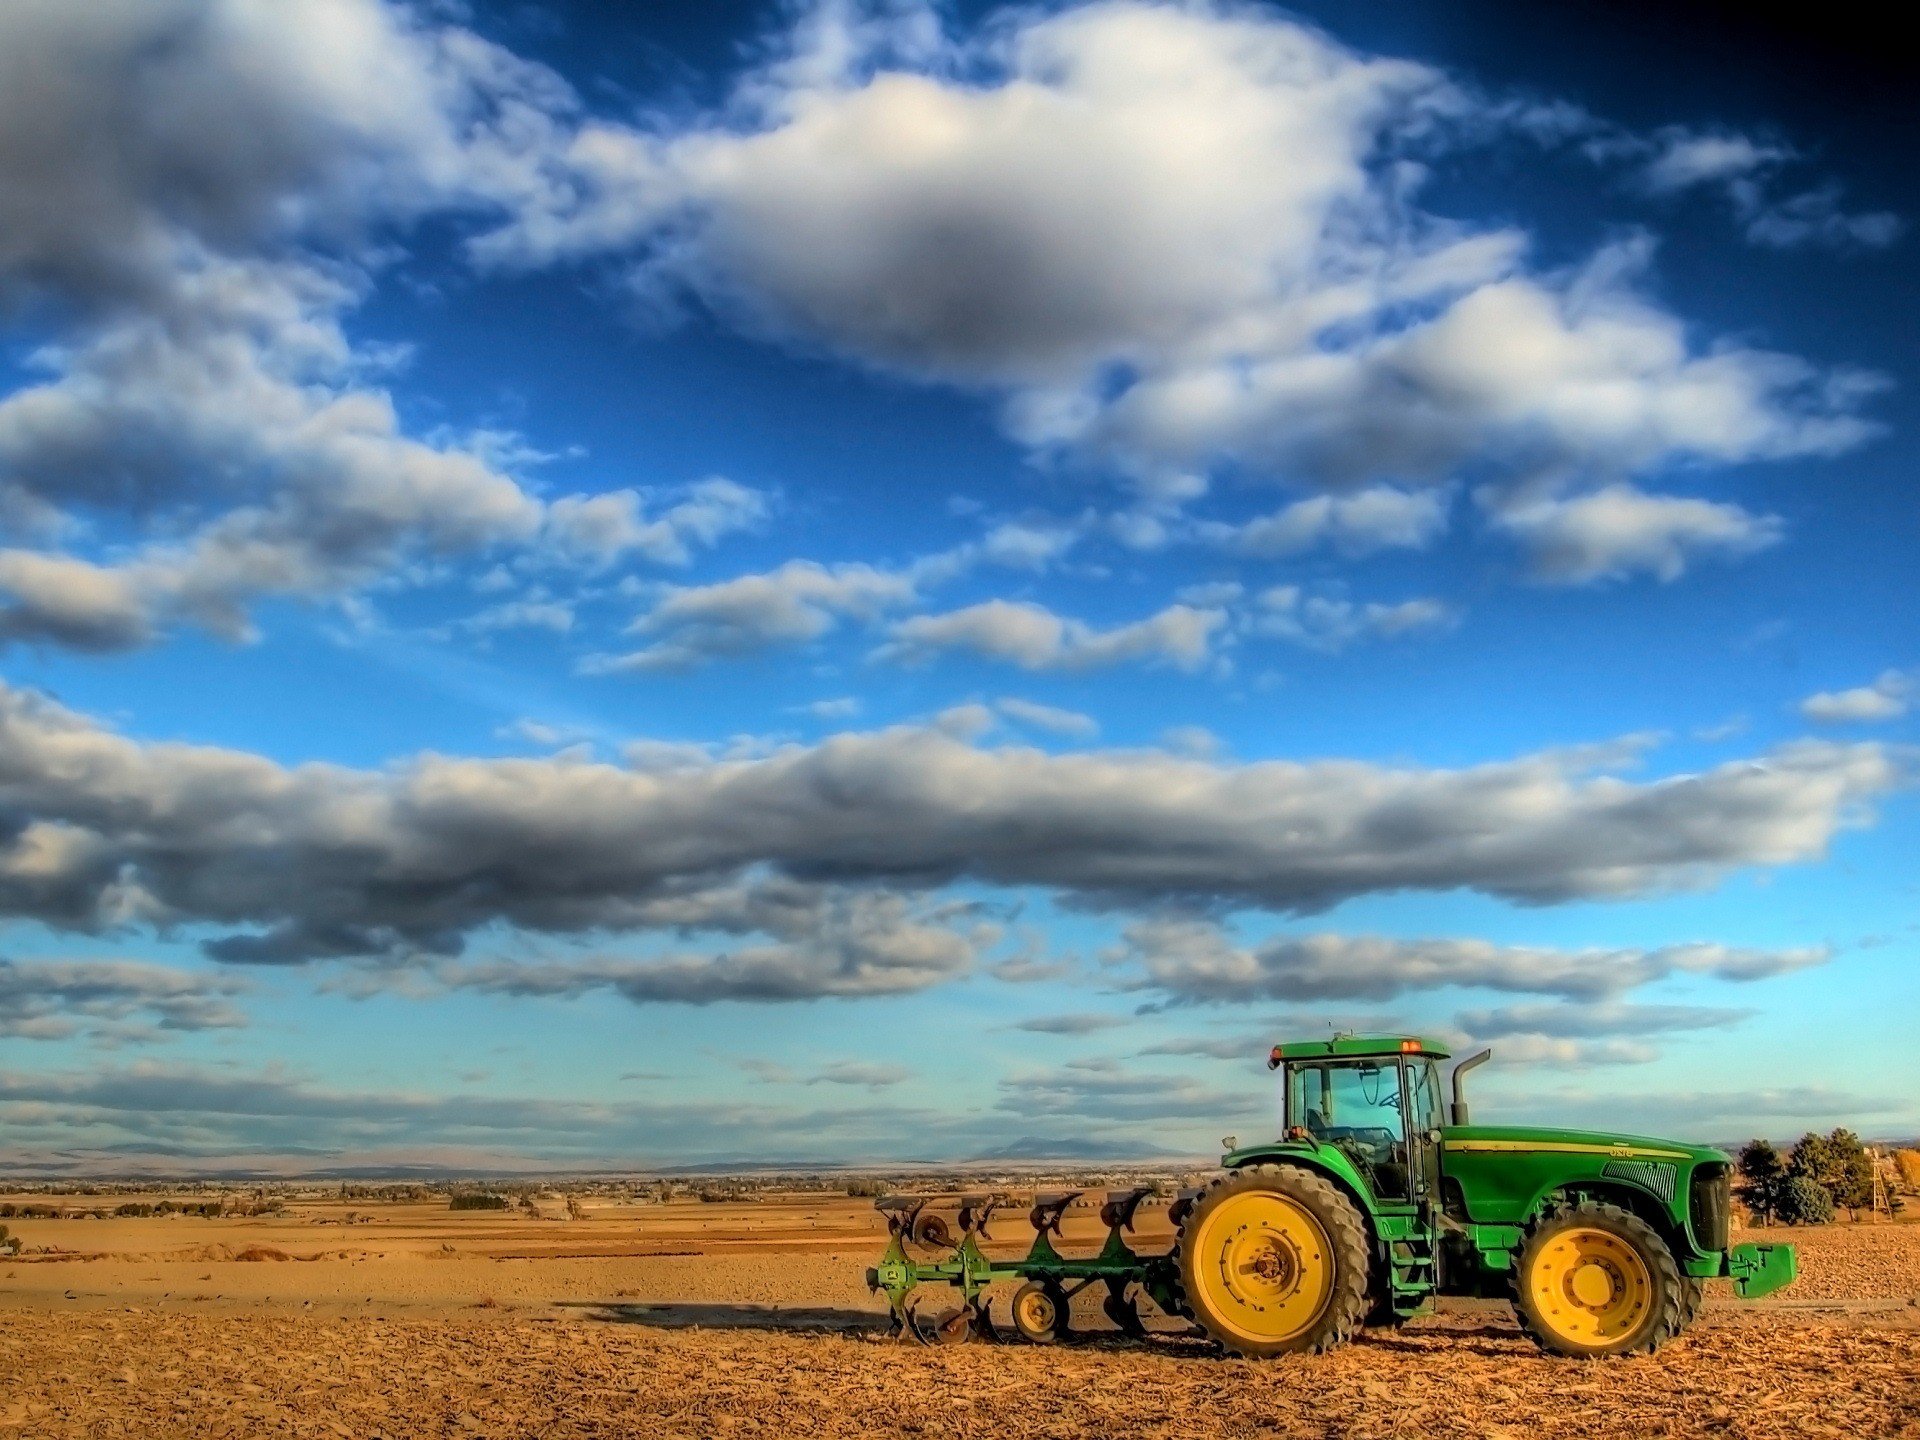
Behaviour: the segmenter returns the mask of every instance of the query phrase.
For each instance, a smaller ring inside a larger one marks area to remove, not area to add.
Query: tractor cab
[[[1438,1195],[1441,1128],[1445,1123],[1437,1064],[1450,1056],[1445,1048],[1418,1037],[1339,1037],[1325,1041],[1297,1042],[1272,1048],[1268,1067],[1282,1070],[1282,1108],[1286,1140],[1331,1146],[1343,1155],[1376,1201],[1385,1206],[1414,1206]]]

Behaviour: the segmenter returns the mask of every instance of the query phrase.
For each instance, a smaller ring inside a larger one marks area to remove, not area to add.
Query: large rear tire
[[[1369,1310],[1369,1242],[1361,1215],[1348,1196],[1322,1175],[1295,1165],[1260,1165],[1237,1170],[1215,1182],[1194,1204],[1181,1225],[1175,1250],[1185,1307],[1208,1334],[1229,1352],[1251,1357],[1324,1351],[1351,1338]]]
[[[1514,1305],[1522,1329],[1544,1349],[1560,1354],[1588,1358],[1652,1352],[1686,1327],[1694,1298],[1668,1244],[1653,1227],[1632,1212],[1613,1205],[1588,1202],[1552,1209],[1533,1224],[1523,1241],[1514,1273]]]

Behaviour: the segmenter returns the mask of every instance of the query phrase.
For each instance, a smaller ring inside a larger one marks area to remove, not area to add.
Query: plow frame
[[[988,1310],[988,1289],[997,1282],[1026,1281],[1052,1286],[1065,1301],[1094,1285],[1106,1286],[1105,1312],[1123,1331],[1136,1336],[1145,1332],[1127,1288],[1134,1286],[1169,1316],[1180,1314],[1177,1264],[1174,1254],[1142,1255],[1126,1241],[1136,1208],[1152,1191],[1144,1188],[1110,1195],[1100,1210],[1108,1231],[1099,1253],[1085,1257],[1065,1256],[1052,1244],[1062,1213],[1082,1192],[1038,1199],[1033,1208],[1034,1239],[1026,1254],[1018,1259],[997,1261],[984,1253],[978,1241],[987,1237],[986,1220],[1000,1203],[969,1198],[960,1203],[960,1239],[942,1259],[917,1259],[909,1252],[920,1232],[920,1213],[935,1197],[887,1197],[875,1203],[888,1217],[889,1243],[880,1263],[867,1271],[868,1288],[887,1294],[894,1336],[944,1344],[971,1338],[997,1338]],[[930,1334],[917,1323],[910,1298],[917,1287],[932,1284],[959,1289],[962,1308],[941,1320]]]

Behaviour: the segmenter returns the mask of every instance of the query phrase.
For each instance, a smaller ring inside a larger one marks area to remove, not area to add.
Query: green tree
[[[1778,1205],[1779,1218],[1789,1225],[1827,1223],[1834,1218],[1834,1206],[1831,1194],[1823,1185],[1806,1175],[1794,1174],[1787,1177],[1781,1187]]]
[[[1857,1220],[1859,1210],[1873,1206],[1874,1187],[1874,1159],[1856,1134],[1846,1128],[1837,1128],[1827,1137],[1833,1171],[1826,1182],[1837,1205],[1848,1209]]]
[[[1858,1136],[1841,1126],[1824,1136],[1809,1132],[1795,1145],[1787,1163],[1788,1176],[1805,1178],[1824,1188],[1835,1206],[1844,1207],[1855,1213],[1873,1202],[1873,1162]]]
[[[1758,1138],[1751,1140],[1741,1151],[1736,1162],[1741,1181],[1736,1191],[1760,1224],[1770,1223],[1777,1218],[1781,1188],[1786,1176],[1785,1163],[1774,1145],[1768,1140]]]

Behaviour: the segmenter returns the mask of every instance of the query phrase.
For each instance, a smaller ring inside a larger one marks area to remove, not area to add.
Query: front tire
[[[1516,1313],[1523,1330],[1544,1349],[1564,1355],[1587,1358],[1652,1352],[1686,1327],[1691,1297],[1669,1246],[1652,1226],[1624,1208],[1588,1201],[1550,1211],[1531,1227],[1521,1247],[1514,1275]]]
[[[1195,1203],[1180,1228],[1176,1252],[1185,1308],[1214,1340],[1231,1353],[1258,1358],[1301,1352],[1322,1352],[1348,1340],[1360,1326],[1369,1308],[1369,1244],[1360,1213],[1346,1194],[1323,1176],[1298,1166],[1265,1165],[1243,1168],[1216,1181]]]

